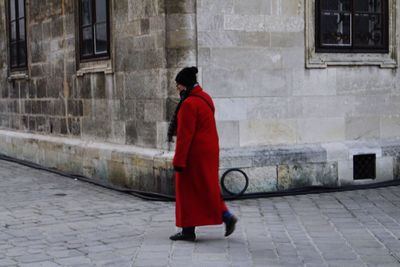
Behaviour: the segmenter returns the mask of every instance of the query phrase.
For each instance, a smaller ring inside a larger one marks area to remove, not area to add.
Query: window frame
[[[315,44],[316,52],[335,53],[388,53],[389,49],[389,7],[388,9],[389,1],[387,0],[382,0],[382,10],[383,24],[384,28],[383,33],[384,34],[382,47],[378,48],[362,48],[355,45],[339,47],[340,46],[323,46],[320,42],[320,31],[321,25],[320,21],[321,17],[320,15],[321,11],[320,4],[321,0],[315,0]],[[351,11],[350,9],[351,17],[351,40],[354,40],[354,34],[356,34],[354,21],[355,19],[355,5],[354,0],[350,0],[351,2]]]
[[[11,72],[18,71],[22,71],[27,70],[28,66],[28,56],[27,37],[28,39],[27,32],[27,27],[26,0],[22,0],[24,5],[23,9],[24,13],[23,17],[19,17],[19,0],[7,0],[7,15],[8,19],[7,24],[8,28],[7,33],[8,31],[8,45],[9,49],[8,53],[9,57],[9,66]],[[16,27],[16,39],[14,44],[12,44],[12,24],[13,22],[11,16],[11,1],[15,1],[15,19],[14,19]],[[12,45],[17,45],[17,66],[12,65],[13,58],[12,51]],[[20,63],[20,49],[19,44],[23,42],[23,49],[25,49],[25,59],[23,64]],[[20,20],[23,19],[24,23],[23,27],[24,31],[24,35],[25,37],[23,41],[20,40]]]
[[[310,69],[321,69],[328,68],[331,66],[377,66],[381,68],[385,68],[396,69],[398,66],[399,56],[397,50],[400,43],[400,35],[398,36],[397,32],[400,27],[400,21],[396,19],[397,17],[397,5],[400,1],[400,0],[388,0],[388,15],[389,21],[388,30],[389,34],[388,37],[389,49],[387,53],[364,53],[342,52],[338,53],[316,52],[315,35],[315,4],[316,0],[304,0],[305,6],[304,12],[305,30],[305,45],[304,52],[305,68]]]
[[[82,55],[83,43],[83,32],[82,19],[83,21],[82,14],[82,6],[83,0],[78,0],[78,7],[79,5],[78,11],[79,23],[78,27],[79,31],[79,58],[82,63],[86,62],[95,61],[106,60],[110,59],[110,55],[111,55],[110,51],[111,46],[110,33],[110,0],[105,0],[106,4],[106,18],[107,40],[107,52],[96,55],[95,50],[95,41],[96,43],[95,34],[95,25],[97,24],[96,17],[96,0],[90,0],[91,2],[92,14],[91,12],[92,20],[91,22],[92,38],[93,54],[88,56]]]

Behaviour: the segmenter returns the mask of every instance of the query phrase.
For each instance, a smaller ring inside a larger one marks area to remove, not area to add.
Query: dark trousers
[[[190,235],[195,234],[195,227],[183,227],[182,230],[182,234],[186,235]]]

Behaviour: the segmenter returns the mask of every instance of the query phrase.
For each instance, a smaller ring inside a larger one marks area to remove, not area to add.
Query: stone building
[[[185,66],[198,66],[201,84],[215,100],[221,149],[221,173],[230,168],[240,168],[248,174],[250,181],[248,192],[273,191],[308,185],[331,185],[360,184],[399,178],[400,97],[398,67],[399,20],[397,0],[91,0],[0,0],[0,153],[51,167],[137,189],[168,193],[173,191],[173,174],[170,163],[173,152],[166,140],[168,121],[177,102],[174,78],[178,70]]]

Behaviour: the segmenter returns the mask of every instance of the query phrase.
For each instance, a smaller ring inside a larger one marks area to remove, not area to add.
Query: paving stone
[[[21,267],[58,267],[62,265],[60,265],[50,261],[44,261],[42,262],[37,262],[29,264],[24,264],[18,265]]]
[[[10,259],[4,258],[6,259],[0,259],[0,266],[13,266],[17,264],[17,261],[15,261]]]
[[[347,192],[283,197],[230,202],[226,203],[240,219],[235,233],[227,239],[223,237],[224,226],[200,227],[196,230],[198,242],[171,242],[167,237],[176,231],[174,224],[174,203],[150,202],[92,185],[10,163],[0,160],[0,266],[50,266],[111,266],[115,267],[134,266],[262,266],[305,266],[309,267],[336,266],[400,266],[400,240],[397,239],[400,233],[400,187],[395,187]],[[54,195],[64,193],[62,197]]]
[[[89,264],[92,262],[87,257],[81,256],[77,256],[79,257],[70,257],[66,258],[56,259],[55,262],[63,266],[74,266],[84,264]]]
[[[42,262],[43,261],[50,260],[52,257],[48,255],[44,254],[29,254],[27,255],[19,256],[14,258],[17,262],[26,263]]]

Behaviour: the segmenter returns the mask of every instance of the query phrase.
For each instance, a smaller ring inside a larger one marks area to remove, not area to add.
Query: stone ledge
[[[117,144],[94,142],[70,138],[56,137],[34,134],[0,130],[0,148],[3,154],[20,159],[36,163],[50,168],[54,168],[71,173],[84,175],[91,178],[106,181],[116,185],[145,191],[156,192],[160,192],[172,194],[174,186],[173,181],[173,175],[171,163],[173,152]]]
[[[307,162],[310,163],[325,162],[327,158],[326,152],[320,145],[312,144],[307,144],[303,145],[292,145],[266,146],[225,149],[221,151],[221,167],[228,168],[233,168],[248,167],[252,166],[257,167],[284,164],[303,163]],[[241,165],[239,159],[244,159],[242,167]]]
[[[17,80],[29,80],[29,75],[27,71],[17,71],[19,72],[14,72],[9,75],[7,79],[8,82],[11,82]]]
[[[353,185],[400,179],[400,139],[391,140],[351,141],[321,144],[285,145],[222,149],[220,155],[220,175],[230,168],[238,168],[246,172],[249,178],[248,192],[270,192],[315,185],[330,186]],[[126,145],[96,142],[85,140],[0,130],[0,151],[5,155],[32,162],[48,167],[105,181],[120,186],[150,192],[155,192],[167,194],[174,194],[174,174],[172,166],[173,151],[144,148]],[[376,153],[376,179],[353,180],[353,156],[367,153]],[[226,185],[230,187],[231,191],[239,190],[244,181],[238,174],[226,179]]]

